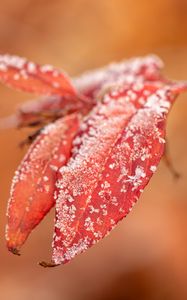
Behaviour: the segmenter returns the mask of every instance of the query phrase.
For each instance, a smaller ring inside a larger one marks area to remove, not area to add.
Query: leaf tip
[[[21,255],[20,252],[17,248],[9,247],[8,246],[8,250],[13,254],[19,256]]]
[[[49,263],[44,261],[42,261],[38,263],[39,265],[45,268],[50,268],[55,267],[60,265],[58,264],[56,264],[52,262]]]

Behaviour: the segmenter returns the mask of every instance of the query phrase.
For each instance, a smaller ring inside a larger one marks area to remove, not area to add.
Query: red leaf
[[[9,123],[10,125],[21,127],[45,122],[47,117],[47,122],[56,115],[59,117],[77,111],[84,113],[82,114],[88,113],[95,103],[95,97],[100,91],[100,93],[106,89],[111,88],[118,83],[129,84],[135,82],[158,81],[163,81],[160,71],[162,63],[158,57],[154,56],[148,56],[141,58],[136,58],[113,64],[104,68],[89,72],[77,78],[75,78],[73,82],[80,94],[76,97],[66,97],[58,96],[46,97],[42,99],[27,102],[21,106],[15,118],[8,118],[6,124]],[[54,79],[51,75],[51,83]],[[28,81],[28,87],[31,88],[29,83]],[[4,124],[7,120],[3,120]]]
[[[78,112],[84,115],[89,112],[89,110],[93,107],[93,103],[92,103],[82,96],[76,99],[63,97],[59,96],[52,96],[50,97],[45,97],[45,98],[33,101],[29,101],[23,104],[20,108],[17,113],[16,122],[16,126],[20,127],[44,124],[59,118],[73,113]]]
[[[169,109],[175,98],[176,94],[184,88],[187,89],[187,85],[182,86],[176,84],[164,86],[160,84],[135,84],[128,88],[119,88],[110,93],[105,95],[103,102],[98,104],[88,117],[84,121],[81,126],[81,130],[74,141],[73,155],[68,164],[60,169],[57,187],[56,219],[52,262],[57,265],[68,262],[77,254],[81,253],[101,239],[129,212],[155,171],[163,153],[165,132],[165,122]]]
[[[0,80],[8,85],[17,89],[49,96],[38,102],[27,103],[21,107],[16,118],[11,118],[12,122],[17,121],[20,126],[32,125],[37,122],[41,125],[73,112],[78,112],[82,115],[88,114],[77,133],[80,123],[80,118],[78,114],[71,115],[53,123],[45,128],[32,145],[17,171],[13,181],[8,208],[8,222],[6,234],[8,249],[18,255],[19,250],[33,228],[38,224],[53,205],[56,199],[56,220],[53,247],[52,265],[56,265],[70,261],[77,254],[84,251],[109,233],[112,228],[129,212],[150,179],[158,164],[163,153],[164,144],[166,116],[177,94],[187,89],[187,84],[176,84],[164,79],[160,72],[162,64],[158,58],[153,56],[134,59],[91,72],[74,79],[73,83],[77,89],[76,91],[67,77],[59,71],[48,65],[40,66],[15,56],[4,55],[0,57]]]
[[[157,81],[164,81],[160,71],[163,66],[162,62],[157,56],[153,55],[148,55],[150,56],[134,58],[117,63],[114,63],[102,68],[87,72],[84,74],[74,79],[73,82],[79,92],[83,94],[92,98],[95,98],[100,91],[112,87],[118,83],[121,84],[131,84],[136,82]]]
[[[11,87],[20,90],[30,93],[35,93],[41,95],[49,95],[72,96],[76,96],[77,93],[66,74],[63,73],[50,65],[45,65],[41,66],[32,62],[27,61],[25,58],[21,58],[17,56],[5,55],[0,55],[0,81],[1,81]]]
[[[8,206],[8,223],[6,233],[7,245],[10,251],[17,254],[19,249],[25,241],[31,231],[43,218],[54,204],[55,201],[53,196],[56,177],[56,170],[66,163],[70,156],[72,141],[79,125],[79,116],[75,114],[58,120],[58,121],[45,127],[30,148],[15,174],[12,185],[10,198]]]

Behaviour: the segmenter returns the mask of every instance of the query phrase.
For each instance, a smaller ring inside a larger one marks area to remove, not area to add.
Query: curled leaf
[[[70,156],[73,138],[79,126],[80,118],[76,113],[58,120],[54,123],[49,125],[44,128],[31,146],[16,172],[12,183],[11,192],[7,213],[8,219],[6,230],[7,248],[14,253],[18,253],[20,248],[32,230],[43,218],[55,203],[54,197],[53,196],[57,172],[58,168],[65,164],[68,160]]]

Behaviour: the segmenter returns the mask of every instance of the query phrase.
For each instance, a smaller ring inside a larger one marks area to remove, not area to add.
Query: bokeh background
[[[67,265],[51,269],[44,269],[37,265],[37,261],[50,259],[50,246],[53,227],[54,210],[33,233],[23,248],[21,257],[15,257],[6,251],[4,239],[5,213],[12,175],[24,153],[17,145],[26,133],[11,129],[0,131],[0,298],[4,300],[31,300],[35,299],[46,300],[136,300],[180,300],[187,299],[187,138],[187,94],[179,97],[169,117],[167,132],[172,160],[181,177],[178,181],[174,180],[163,162],[130,215],[105,239],[85,253],[77,257]],[[175,79],[187,79],[187,0],[47,0],[1,0],[0,19],[0,52],[21,55],[40,63],[49,63],[64,69],[72,75],[76,75],[87,69],[94,68],[115,61],[133,56],[155,53],[161,56],[165,63],[165,75]],[[32,96],[12,91],[0,85],[0,117],[13,113],[17,104],[33,97]]]

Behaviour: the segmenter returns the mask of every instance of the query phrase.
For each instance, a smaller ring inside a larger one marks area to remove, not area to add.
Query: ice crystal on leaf
[[[71,80],[65,74],[49,65],[41,66],[16,56],[0,55],[0,80],[10,87],[45,96],[41,99],[26,103],[21,106],[15,117],[17,127],[36,126],[38,130],[34,140],[14,176],[11,189],[7,212],[8,221],[6,231],[7,249],[18,255],[21,247],[34,227],[40,222],[54,204],[56,213],[53,241],[52,245],[53,251],[51,264],[42,263],[43,266],[52,266],[68,262],[75,256],[90,247],[108,234],[115,225],[129,213],[155,171],[164,151],[166,120],[169,111],[178,94],[183,91],[187,90],[187,83],[167,81],[161,74],[162,61],[154,55],[113,64],[101,69],[91,71]]]

